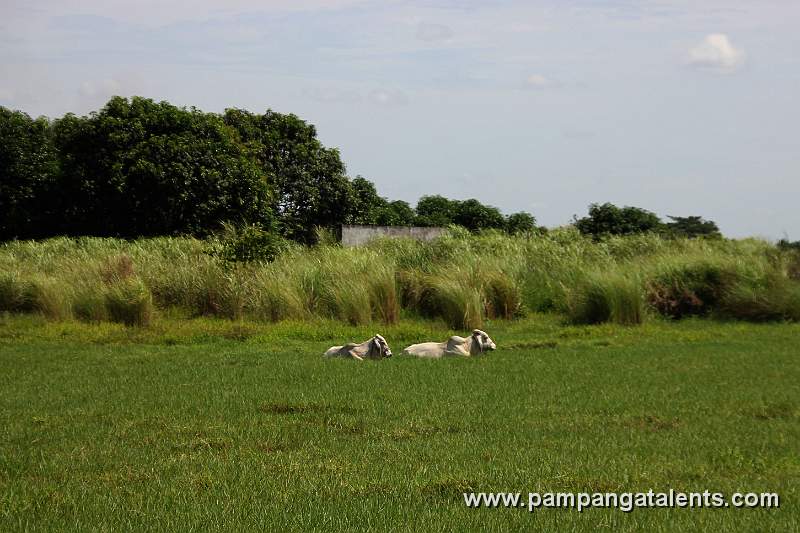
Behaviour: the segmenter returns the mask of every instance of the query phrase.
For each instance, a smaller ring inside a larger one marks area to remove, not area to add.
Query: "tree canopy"
[[[603,204],[590,204],[588,211],[588,216],[574,220],[575,227],[582,233],[598,239],[610,235],[627,235],[651,232],[657,232],[670,237],[681,237],[694,238],[701,237],[714,238],[722,236],[715,222],[696,216],[678,217],[668,216],[673,222],[665,223],[655,214],[642,208],[626,206],[621,208],[609,203]]]
[[[673,221],[666,223],[665,227],[668,231],[677,236],[693,238],[698,237],[707,237],[712,238],[721,237],[721,233],[716,223],[710,220],[706,220],[699,216],[689,216],[685,217],[667,216]]]
[[[462,226],[472,231],[495,229],[517,234],[535,231],[536,219],[526,212],[504,216],[499,210],[476,199],[455,200],[436,195],[420,197],[416,207],[380,196],[373,182],[361,176],[350,179],[337,149],[325,147],[318,139],[316,128],[294,115],[268,110],[261,114],[232,108],[219,115],[140,97],[112,97],[103,108],[86,116],[66,115],[55,120],[36,118],[0,107],[0,240],[49,237],[56,235],[87,235],[129,237],[187,234],[203,236],[231,226],[246,229],[243,235],[277,234],[307,244],[315,239],[317,227],[331,227],[342,223],[386,225]],[[700,231],[697,221],[675,220],[675,231]],[[602,222],[598,227],[617,231],[618,223]],[[636,231],[642,220],[628,223]]]

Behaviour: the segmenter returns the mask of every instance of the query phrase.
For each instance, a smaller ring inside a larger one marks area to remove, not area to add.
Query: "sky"
[[[800,3],[795,0],[724,1],[712,0],[483,0],[230,0],[226,1],[0,0],[0,106],[55,118],[67,112],[85,114],[98,109],[113,95],[139,95],[216,112],[229,108],[293,113],[316,126],[322,143],[339,149],[350,176],[362,175],[375,183],[381,195],[414,203],[423,194],[441,194],[458,199],[476,198],[507,213],[529,211],[545,226],[564,225],[594,202],[638,206],[665,216],[699,215],[717,222],[726,236],[800,239],[800,104]]]

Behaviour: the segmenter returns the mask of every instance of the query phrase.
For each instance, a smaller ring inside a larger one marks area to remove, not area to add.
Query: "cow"
[[[462,356],[467,357],[481,354],[488,350],[496,350],[496,345],[488,335],[481,330],[475,329],[470,337],[466,338],[458,336],[453,336],[445,342],[428,342],[412,345],[405,348],[402,353],[405,355],[409,355],[421,358],[440,358],[446,356]]]
[[[334,346],[328,349],[323,355],[323,357],[338,357],[351,358],[362,361],[366,358],[373,359],[389,358],[393,355],[389,346],[383,336],[378,334],[360,344],[350,343],[343,346]]]

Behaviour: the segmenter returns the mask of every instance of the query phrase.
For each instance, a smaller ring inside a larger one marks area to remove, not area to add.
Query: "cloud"
[[[533,89],[545,89],[554,87],[558,85],[557,82],[547,77],[540,74],[530,74],[525,80],[525,87]]]
[[[695,67],[723,72],[731,72],[736,70],[743,64],[745,57],[744,51],[733,46],[726,34],[714,33],[706,36],[703,41],[693,48],[689,50],[689,64]]]
[[[376,89],[371,92],[369,96],[370,101],[376,104],[387,107],[401,106],[408,103],[408,97],[401,91],[393,89]]]
[[[14,92],[10,89],[0,88],[0,101],[9,101],[13,100],[14,96]]]
[[[417,27],[416,37],[422,41],[431,42],[445,41],[453,37],[453,32],[451,28],[445,25],[438,24],[420,23]]]

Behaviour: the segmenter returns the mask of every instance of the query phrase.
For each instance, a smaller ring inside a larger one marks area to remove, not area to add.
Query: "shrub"
[[[108,320],[108,311],[106,307],[106,300],[104,292],[98,287],[88,287],[83,289],[76,291],[72,303],[72,312],[77,319],[89,322],[99,322]]]
[[[47,318],[53,320],[64,320],[70,318],[72,313],[71,304],[71,289],[61,281],[50,278],[42,277],[31,281],[26,288],[27,294],[25,299],[31,310],[39,312]]]
[[[210,254],[218,257],[222,260],[229,263],[268,262],[274,261],[280,253],[288,249],[290,245],[288,241],[276,234],[254,225],[243,226],[239,228],[226,224],[223,238],[209,250]]]
[[[5,311],[13,312],[24,311],[28,305],[26,285],[15,273],[9,272],[0,273],[0,312]]]
[[[280,269],[261,269],[255,272],[248,291],[249,296],[246,309],[258,318],[275,322],[286,319],[304,319],[309,317],[309,311],[306,307],[306,300],[299,277],[291,272]]]
[[[153,313],[153,303],[151,293],[139,279],[133,278],[108,286],[105,296],[106,310],[111,321],[128,325],[149,326]]]
[[[100,276],[104,283],[109,284],[127,280],[135,275],[133,259],[127,254],[121,254],[106,259],[100,266]]]
[[[703,315],[715,308],[723,294],[738,278],[737,272],[732,268],[709,261],[696,261],[687,263],[675,262],[662,265],[662,270],[646,283],[647,300],[650,306],[663,315],[675,318],[691,315]]]
[[[471,279],[454,270],[447,270],[437,275],[429,276],[428,281],[430,298],[423,302],[427,307],[428,314],[440,317],[453,329],[470,329],[483,327],[483,299],[479,289],[474,286]]]
[[[625,276],[621,274],[597,274],[591,275],[577,287],[570,292],[567,310],[569,319],[572,323],[581,324],[596,324],[606,322],[612,322],[625,325],[633,325],[642,323],[644,319],[644,305],[640,283],[635,277]]]
[[[365,285],[363,277],[351,275],[344,276],[332,283],[326,283],[324,295],[324,302],[330,316],[347,322],[353,325],[359,325],[368,324],[372,317],[370,288]]]
[[[519,314],[521,307],[521,292],[515,281],[503,272],[492,272],[487,274],[483,285],[485,296],[484,306],[485,310],[485,316],[488,318],[501,318],[510,319]]]
[[[724,317],[757,322],[781,320],[800,321],[800,283],[776,276],[769,278],[762,284],[739,283],[728,289],[722,298],[720,304],[719,314]]]
[[[394,268],[384,266],[375,269],[371,272],[370,281],[370,295],[374,318],[385,324],[393,324],[398,321],[400,313],[400,305]]]

